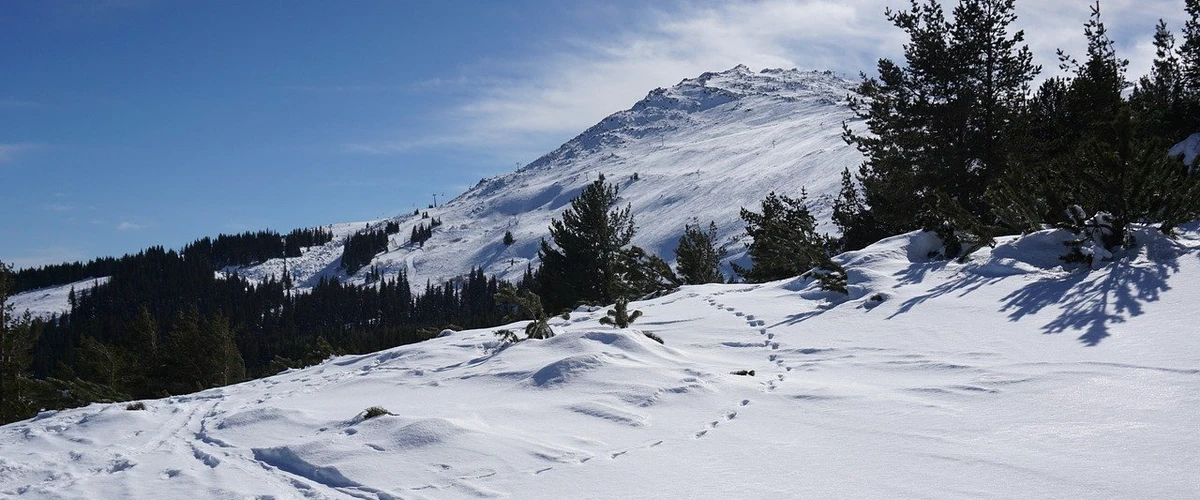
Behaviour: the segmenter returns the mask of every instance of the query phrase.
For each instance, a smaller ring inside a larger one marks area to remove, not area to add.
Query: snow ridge
[[[427,221],[408,213],[391,218],[401,224],[401,232],[391,238],[389,249],[371,262],[386,276],[405,271],[414,287],[456,279],[476,267],[505,279],[518,280],[528,264],[536,267],[537,243],[546,236],[549,224],[585,186],[602,174],[620,188],[621,202],[631,204],[638,228],[634,243],[673,262],[673,249],[686,223],[694,217],[703,222],[715,221],[719,227],[719,240],[731,250],[727,262],[744,259],[744,231],[738,213],[740,207],[755,207],[770,190],[796,197],[805,188],[815,213],[827,231],[831,200],[839,186],[841,170],[858,166],[862,155],[841,140],[841,123],[854,119],[844,100],[854,82],[829,72],[771,69],[755,72],[741,65],[725,71],[705,73],[668,88],[655,89],[627,110],[615,113],[555,150],[514,172],[486,179],[444,205],[427,211],[445,223],[423,247],[406,243],[412,227]],[[338,225],[335,240],[323,248],[308,249],[300,259],[289,259],[288,268],[301,287],[313,285],[321,276],[335,276],[352,283],[365,283],[369,265],[356,276],[345,276],[338,268],[342,238],[365,225],[378,226],[386,220]],[[283,261],[278,259],[237,271],[250,280],[282,275]],[[517,243],[507,247],[501,242],[506,231],[512,231]]]

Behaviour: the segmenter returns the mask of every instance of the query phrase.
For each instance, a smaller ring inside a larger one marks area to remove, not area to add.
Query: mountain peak
[[[770,101],[807,102],[820,106],[836,106],[845,99],[854,82],[829,71],[804,71],[797,69],[765,69],[756,73],[745,65],[739,64],[731,69],[719,72],[706,72],[694,78],[688,78],[669,88],[656,88],[627,110],[614,113],[559,148],[531,163],[526,168],[543,168],[579,156],[622,145],[630,141],[667,133],[687,124],[693,115],[723,106],[737,106],[736,102],[759,98],[767,106]]]

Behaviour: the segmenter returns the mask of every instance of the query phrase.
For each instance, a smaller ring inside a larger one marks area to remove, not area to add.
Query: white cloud
[[[873,75],[875,63],[881,57],[900,59],[905,36],[884,18],[885,8],[906,9],[908,2],[871,0],[759,0],[734,2],[681,2],[665,7],[631,14],[624,30],[593,38],[559,39],[552,48],[519,61],[506,61],[481,71],[493,70],[521,76],[490,86],[487,79],[453,111],[444,127],[424,136],[394,141],[362,142],[344,146],[347,151],[377,154],[403,153],[420,148],[454,145],[493,150],[497,148],[535,154],[545,152],[547,139],[564,140],[614,112],[628,107],[654,87],[668,86],[706,71],[720,71],[741,63],[757,70],[766,67],[798,67],[802,69],[829,69],[853,76],[863,71]],[[1056,47],[1081,56],[1085,50],[1082,24],[1088,20],[1090,2],[1024,1],[1017,4],[1018,28],[1026,29],[1028,42],[1045,75],[1057,73]],[[1181,0],[1104,0],[1103,19],[1118,44],[1119,55],[1131,59],[1130,80],[1145,72],[1153,55],[1148,42],[1158,18],[1180,19],[1183,11]]]
[[[22,153],[33,150],[39,149],[44,146],[38,144],[22,143],[17,143],[13,144],[0,144],[0,163],[7,163],[15,161]]]
[[[145,225],[135,223],[127,221],[122,221],[117,225],[115,229],[121,231],[139,230],[145,228]]]

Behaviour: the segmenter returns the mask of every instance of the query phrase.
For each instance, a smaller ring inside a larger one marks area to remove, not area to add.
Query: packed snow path
[[[469,331],[373,354],[334,358],[318,366],[197,394],[146,402],[146,411],[127,411],[121,403],[53,413],[0,428],[0,494],[26,498],[416,498],[1182,498],[1200,490],[1200,344],[1189,312],[1200,293],[1200,234],[1193,225],[1175,242],[1141,231],[1142,247],[1108,268],[1091,273],[1069,272],[1056,266],[1065,233],[1048,231],[986,249],[965,265],[924,258],[937,242],[927,234],[907,234],[838,258],[850,269],[850,297],[823,292],[803,278],[761,285],[693,285],[668,296],[630,304],[645,313],[629,330],[598,325],[603,309],[575,311],[570,320],[554,320],[558,337],[502,347],[490,331]],[[364,421],[360,414],[373,405],[394,413]],[[662,346],[639,332],[652,331],[667,341]]]

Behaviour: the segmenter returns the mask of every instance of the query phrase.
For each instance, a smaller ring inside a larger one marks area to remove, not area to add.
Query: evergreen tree
[[[511,231],[506,231],[502,241],[505,246],[510,246],[516,241]]]
[[[882,58],[878,64],[879,78],[864,78],[850,99],[851,107],[865,121],[870,134],[859,134],[844,125],[844,138],[867,157],[858,174],[869,216],[851,219],[852,224],[867,223],[862,235],[853,235],[856,244],[920,227],[917,215],[928,208],[939,191],[977,217],[989,218],[989,207],[982,195],[995,178],[1007,169],[1018,124],[1017,117],[1033,77],[1038,73],[1021,31],[1012,32],[1010,26],[1016,19],[1013,0],[960,0],[953,13],[954,22],[948,21],[941,6],[934,0],[921,4],[913,0],[909,11],[887,11],[888,20],[908,34],[909,42],[904,47],[905,66]]]
[[[637,246],[621,250],[617,264],[617,272],[615,292],[615,297],[622,298],[639,298],[676,289],[682,282],[666,262],[657,256],[649,253]]]
[[[685,224],[684,233],[679,239],[675,254],[681,283],[690,285],[712,283],[721,283],[725,280],[720,269],[720,260],[727,250],[723,247],[717,248],[717,226],[711,221],[706,230],[701,227],[698,220],[693,219],[691,223]]]
[[[31,352],[37,339],[36,332],[31,325],[30,316],[26,313],[20,317],[14,317],[14,307],[8,301],[14,282],[10,266],[0,261],[0,424],[30,416],[37,408],[32,405],[24,389],[27,374],[31,361]]]
[[[628,299],[620,298],[614,303],[614,309],[608,310],[605,317],[600,318],[599,323],[613,326],[620,329],[627,328],[643,314],[640,310],[628,311]]]
[[[831,262],[826,249],[826,239],[816,232],[816,222],[806,206],[806,198],[803,192],[799,198],[792,198],[771,192],[761,203],[761,212],[757,213],[743,208],[740,213],[752,242],[748,244],[748,253],[752,261],[752,266],[749,270],[733,264],[734,271],[748,282],[757,283],[797,276],[811,269]]]
[[[539,254],[542,261],[539,277],[539,288],[548,310],[555,311],[572,307],[579,302],[610,303],[618,296],[621,286],[618,266],[622,251],[629,243],[635,232],[630,207],[616,208],[618,188],[600,178],[587,186],[562,214],[562,218],[551,220],[550,232],[553,244],[542,240]]]
[[[843,170],[841,188],[832,208],[832,220],[835,226],[840,230],[841,236],[837,242],[839,248],[844,251],[858,250],[885,237],[871,217],[868,209],[863,202],[849,168]]]

